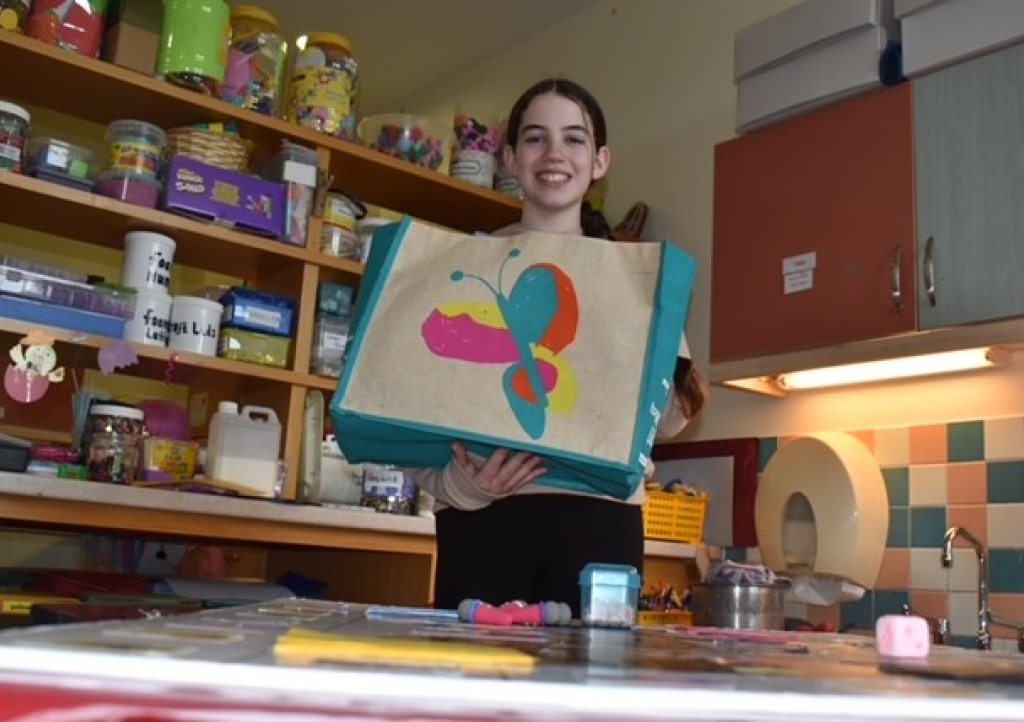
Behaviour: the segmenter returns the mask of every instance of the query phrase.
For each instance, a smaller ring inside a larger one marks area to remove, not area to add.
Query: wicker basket
[[[699,496],[689,496],[658,491],[649,491],[643,509],[644,534],[646,538],[664,540],[692,544],[702,541],[708,500],[707,495],[703,493]]]
[[[214,166],[233,171],[245,171],[248,165],[249,153],[249,144],[238,136],[228,133],[221,133],[187,127],[171,129],[168,133],[170,155],[184,155]]]

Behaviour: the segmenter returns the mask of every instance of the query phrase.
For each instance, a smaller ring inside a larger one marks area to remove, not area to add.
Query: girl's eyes
[[[579,135],[567,135],[562,141],[568,145],[588,145],[588,137],[581,134]],[[543,134],[528,134],[523,136],[522,142],[530,145],[541,144],[547,142],[547,137]]]

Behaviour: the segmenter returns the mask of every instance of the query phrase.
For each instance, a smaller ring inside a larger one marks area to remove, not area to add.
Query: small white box
[[[1012,44],[1024,38],[1024,3],[1020,0],[944,0],[913,8],[917,10],[901,18],[903,69],[905,75],[912,77]]]
[[[884,28],[870,26],[844,35],[827,44],[823,44],[805,51],[785,62],[739,80],[737,90],[736,121],[737,131],[744,132],[880,86],[879,61],[888,40],[888,33]]]
[[[893,37],[896,27],[893,16],[892,0],[808,0],[743,29],[736,34],[734,46],[734,79],[738,80],[788,60],[793,55],[839,39],[846,34],[882,26]]]

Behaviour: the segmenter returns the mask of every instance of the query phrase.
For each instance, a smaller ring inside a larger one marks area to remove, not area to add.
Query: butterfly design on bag
[[[508,364],[501,377],[501,387],[512,411],[522,430],[534,440],[544,435],[548,412],[567,414],[575,407],[577,396],[576,376],[571,366],[561,353],[576,337],[579,321],[578,300],[572,279],[558,266],[547,262],[530,265],[518,277],[507,296],[502,288],[503,273],[508,262],[521,254],[520,249],[512,249],[499,267],[497,288],[482,277],[456,270],[451,274],[451,281],[475,280],[483,284],[495,297],[495,303],[456,301],[438,303],[422,324],[421,334],[431,352],[438,356],[478,364]]]

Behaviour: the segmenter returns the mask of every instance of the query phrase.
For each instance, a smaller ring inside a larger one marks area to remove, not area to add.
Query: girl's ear
[[[611,161],[611,154],[608,146],[603,146],[596,151],[592,173],[592,180],[595,181],[605,176],[609,169]]]

